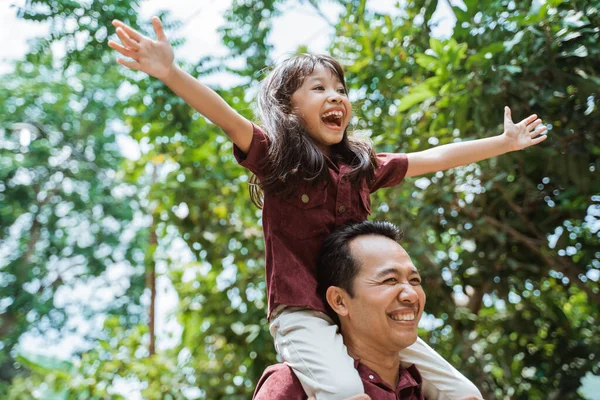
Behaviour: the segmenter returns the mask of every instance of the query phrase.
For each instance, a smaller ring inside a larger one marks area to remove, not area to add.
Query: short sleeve
[[[264,175],[264,160],[267,156],[269,145],[268,137],[266,135],[257,125],[253,124],[253,135],[249,150],[246,154],[234,144],[233,151],[235,157],[238,163],[249,170],[260,178]]]
[[[378,165],[375,170],[374,178],[369,187],[371,194],[381,188],[396,186],[401,183],[406,175],[408,164],[408,159],[406,154],[402,153],[380,153],[376,154]]]
[[[299,381],[289,366],[282,364],[277,364],[268,367],[263,374],[258,383],[253,398],[255,400],[304,400],[307,398]]]

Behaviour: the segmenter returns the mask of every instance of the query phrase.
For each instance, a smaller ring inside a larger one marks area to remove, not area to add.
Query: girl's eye
[[[324,90],[324,87],[321,85],[319,85],[315,87],[314,86],[313,90]]]
[[[340,88],[339,90],[338,88],[338,93],[345,95],[346,94],[346,90],[344,88]]]

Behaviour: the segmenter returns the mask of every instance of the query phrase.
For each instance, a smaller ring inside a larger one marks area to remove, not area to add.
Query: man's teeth
[[[343,116],[343,112],[341,111],[331,111],[322,115],[322,118],[326,118],[327,117],[332,116],[332,115],[337,117],[340,118]]]
[[[390,318],[396,321],[411,321],[415,319],[415,315],[414,313],[410,313],[408,314],[392,314],[391,313]]]

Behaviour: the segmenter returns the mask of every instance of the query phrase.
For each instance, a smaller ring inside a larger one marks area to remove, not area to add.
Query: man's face
[[[346,296],[347,304],[347,316],[341,317],[343,334],[351,334],[354,341],[359,340],[392,352],[396,352],[413,344],[417,338],[417,327],[425,305],[426,297],[421,285],[420,275],[405,250],[396,242],[386,237],[373,235],[358,237],[350,242],[350,250],[353,257],[360,265],[359,275],[355,278],[353,287],[354,297]]]

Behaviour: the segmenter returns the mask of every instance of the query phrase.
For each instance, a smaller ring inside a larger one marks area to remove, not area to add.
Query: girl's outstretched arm
[[[221,128],[234,143],[245,153],[249,150],[253,130],[251,122],[239,114],[231,107],[214,91],[175,65],[173,50],[164,32],[160,19],[156,16],[151,19],[158,40],[153,40],[141,34],[117,19],[112,22],[123,45],[109,40],[109,46],[125,56],[133,60],[117,59],[118,63],[134,70],[140,70],[162,81],[193,108]]]
[[[439,146],[424,151],[407,154],[408,160],[408,167],[406,176],[417,176],[433,172],[441,171],[494,157],[511,151],[520,150],[530,146],[538,144],[545,140],[548,136],[541,134],[548,129],[544,126],[536,129],[543,121],[534,114],[516,124],[512,121],[510,108],[505,106],[504,127],[504,133],[494,137]]]

